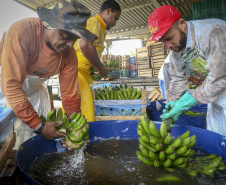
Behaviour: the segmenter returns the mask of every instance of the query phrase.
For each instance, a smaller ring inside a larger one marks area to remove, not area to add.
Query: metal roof
[[[146,40],[150,37],[150,33],[147,22],[149,16],[152,11],[156,8],[163,5],[172,5],[176,7],[181,13],[183,17],[192,15],[192,8],[191,3],[195,2],[200,0],[116,0],[120,5],[122,12],[119,20],[117,21],[117,25],[110,30],[105,38],[115,40],[119,39],[130,38],[138,38]],[[14,0],[35,11],[36,11],[37,7],[41,6],[43,7],[50,8],[54,6],[57,0]],[[89,8],[92,14],[93,15],[98,13],[100,7],[104,0],[77,0]]]

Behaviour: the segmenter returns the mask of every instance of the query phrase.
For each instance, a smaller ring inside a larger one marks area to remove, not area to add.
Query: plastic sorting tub
[[[38,185],[39,183],[27,175],[30,166],[35,159],[47,153],[52,153],[57,151],[56,145],[56,141],[47,140],[38,135],[28,140],[21,145],[19,150],[17,154],[17,163],[19,167],[23,174],[25,183],[31,185]],[[138,121],[136,120],[125,120],[121,121],[103,121],[89,122],[90,126],[90,137],[91,143],[95,137],[106,138],[134,139],[138,139],[137,129]],[[172,134],[176,137],[190,129],[192,135],[197,135],[197,140],[196,145],[202,148],[205,152],[209,154],[214,153],[223,157],[223,158],[226,163],[226,145],[225,147],[226,138],[219,134],[203,129],[195,127],[188,125],[176,125],[172,130]],[[160,129],[161,122],[155,122],[158,129]]]
[[[206,127],[206,121],[207,105],[205,104],[199,104],[186,111],[199,112],[202,114],[198,117],[199,116],[192,116],[180,115],[178,121],[174,124],[179,125],[190,125],[201,128],[205,129]],[[151,105],[147,106],[147,114],[150,120],[157,121],[162,121],[161,117],[159,116],[163,114],[163,110],[165,107],[165,103],[163,103],[167,100],[160,100],[156,101],[150,102],[150,104]]]

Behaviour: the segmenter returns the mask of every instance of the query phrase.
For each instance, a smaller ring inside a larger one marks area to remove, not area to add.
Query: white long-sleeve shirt
[[[190,51],[195,48],[202,52],[203,57],[207,64],[206,63],[205,69],[208,73],[208,74],[202,85],[196,88],[192,96],[198,103],[203,104],[210,103],[216,100],[216,99],[226,88],[226,22],[222,20],[218,19],[207,19],[205,20],[201,20],[191,21],[187,22],[188,27],[188,31],[186,48],[179,52],[171,51],[170,60],[170,75],[172,79],[170,83],[169,88],[166,94],[167,101],[172,101],[180,99],[184,92],[186,88],[187,81],[190,76],[189,68],[191,68],[191,63],[184,60],[182,60],[182,56]]]

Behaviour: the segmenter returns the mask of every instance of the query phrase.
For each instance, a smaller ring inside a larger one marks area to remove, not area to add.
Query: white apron
[[[209,103],[208,105],[207,114],[207,130],[209,130],[220,134],[226,136],[226,90],[224,90],[213,103]]]
[[[28,99],[36,112],[37,112],[38,116],[42,115],[46,117],[49,111],[51,110],[50,99],[47,87],[45,83],[44,82],[49,78],[40,78],[36,76],[27,75],[25,80],[23,84],[23,89],[26,93],[28,97]],[[28,125],[23,123],[18,117],[16,117],[14,123],[14,130],[16,134],[16,141],[15,145],[14,150],[18,150],[20,145],[27,140],[35,135],[34,131]],[[6,102],[6,108],[10,107],[7,101]],[[0,89],[0,95],[2,92],[0,87]],[[1,102],[1,97],[0,100]]]

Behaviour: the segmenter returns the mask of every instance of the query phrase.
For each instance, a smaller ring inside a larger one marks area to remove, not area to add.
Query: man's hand
[[[60,126],[63,123],[60,121],[56,122],[45,122],[45,126],[43,130],[42,131],[42,136],[47,139],[52,140],[64,137],[64,134],[63,133],[59,133],[56,129],[56,127]],[[36,130],[40,127],[39,125],[35,127],[34,130]]]
[[[114,67],[104,67],[103,70],[95,72],[95,74],[96,74],[103,77],[103,78],[107,78],[109,71],[110,73],[113,69],[114,71]]]
[[[165,119],[169,119],[169,118],[173,119],[173,123],[175,123],[178,119],[180,115],[184,110],[188,110],[189,109],[197,104],[197,102],[190,94],[186,92],[174,105],[171,110],[167,113],[162,114],[160,117],[160,118],[164,120]]]

